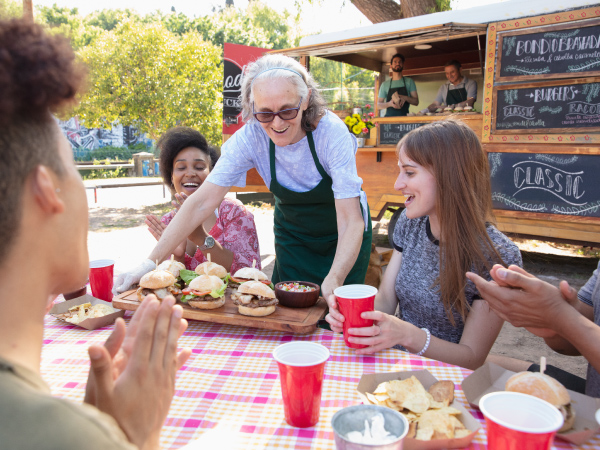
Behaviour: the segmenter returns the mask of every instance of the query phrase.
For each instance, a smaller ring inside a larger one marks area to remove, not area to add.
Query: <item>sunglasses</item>
[[[299,112],[301,106],[302,100],[302,96],[299,103],[297,108],[293,108],[281,110],[277,112],[255,112],[253,102],[253,114],[257,121],[264,123],[272,122],[276,116],[277,116],[284,120],[291,120],[296,118]]]

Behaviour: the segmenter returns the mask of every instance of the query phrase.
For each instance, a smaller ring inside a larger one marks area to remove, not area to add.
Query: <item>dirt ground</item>
[[[593,249],[564,244],[560,245],[541,241],[513,239],[522,251],[524,266],[526,270],[552,284],[556,285],[565,278],[576,290],[583,286],[597,266],[600,249]],[[587,364],[583,357],[573,357],[560,355],[549,349],[541,338],[536,337],[524,330],[505,324],[493,348],[491,353],[539,363],[540,356],[545,356],[548,363],[585,378]],[[112,208],[108,207],[90,208],[90,233],[101,233],[141,226],[146,214],[155,214],[159,216],[170,210],[170,205],[166,203],[137,208]],[[389,247],[387,232],[388,220],[384,219],[374,224],[374,242],[381,247]],[[261,215],[272,213],[272,207],[267,204],[248,205],[252,211]]]

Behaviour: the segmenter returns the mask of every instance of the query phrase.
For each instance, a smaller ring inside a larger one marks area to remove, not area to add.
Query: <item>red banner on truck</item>
[[[243,126],[241,114],[241,103],[239,99],[241,91],[242,78],[245,66],[254,61],[270,50],[266,49],[229,43],[224,43],[224,72],[223,95],[223,135],[230,135],[234,133]]]

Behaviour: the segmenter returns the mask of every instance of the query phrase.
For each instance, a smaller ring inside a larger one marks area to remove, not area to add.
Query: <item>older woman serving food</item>
[[[314,81],[305,68],[291,58],[279,55],[266,55],[248,66],[242,86],[243,119],[248,123],[232,136],[223,146],[220,160],[201,187],[188,198],[163,234],[148,259],[130,273],[122,274],[115,284],[116,292],[123,292],[154,266],[152,261],[166,257],[187,236],[212,213],[232,186],[245,186],[245,172],[255,167],[276,199],[274,225],[276,260],[273,276],[273,282],[285,280],[305,280],[321,284],[323,295],[331,295],[335,288],[345,283],[362,283],[368,266],[372,230],[366,198],[361,189],[362,180],[357,176],[355,155],[357,147],[356,141],[348,132],[346,125],[336,116],[328,111]]]
[[[258,239],[253,216],[239,200],[224,198],[218,207],[185,239],[173,251],[174,256],[192,270],[205,261],[209,253],[213,262],[219,263],[232,273],[244,267],[251,266],[255,260],[260,270],[260,255]],[[190,127],[176,127],[169,130],[159,139],[157,146],[160,150],[160,164],[163,180],[175,195],[177,209],[166,214],[160,219],[152,215],[146,216],[146,222],[152,235],[158,240],[175,215],[182,203],[204,183],[219,158],[217,151],[209,145],[202,134]]]

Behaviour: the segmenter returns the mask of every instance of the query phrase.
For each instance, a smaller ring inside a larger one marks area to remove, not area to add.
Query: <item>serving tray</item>
[[[327,308],[325,300],[321,297],[313,307],[307,308],[290,308],[278,305],[275,312],[270,315],[262,317],[245,316],[238,313],[238,309],[231,299],[231,295],[235,290],[228,287],[225,294],[226,301],[224,306],[213,310],[202,310],[193,308],[183,303],[179,303],[183,308],[183,317],[187,319],[265,329],[303,334],[311,333],[316,329],[318,321],[325,315]],[[136,311],[140,304],[137,298],[136,290],[129,290],[113,298],[113,308]]]

